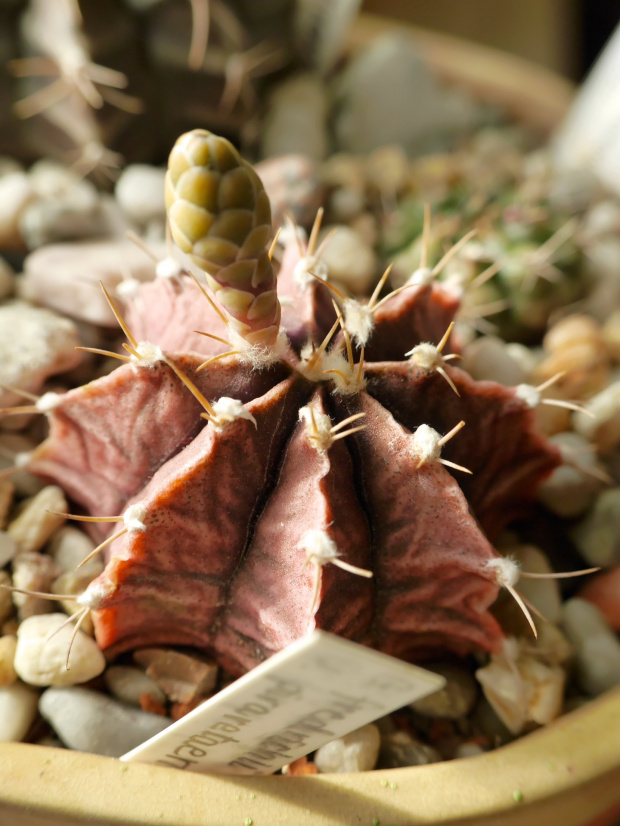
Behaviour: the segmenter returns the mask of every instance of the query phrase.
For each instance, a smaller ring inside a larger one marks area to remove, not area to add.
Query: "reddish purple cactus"
[[[67,393],[51,415],[51,436],[35,453],[31,469],[60,484],[91,515],[126,515],[123,533],[106,548],[108,566],[80,600],[93,609],[97,641],[111,655],[146,645],[190,645],[210,652],[233,673],[241,673],[316,627],[336,633],[411,660],[438,651],[498,650],[503,634],[489,611],[501,584],[490,540],[532,500],[537,483],[559,463],[559,456],[535,431],[533,411],[513,388],[473,380],[461,370],[448,366],[440,346],[418,345],[443,338],[459,302],[437,283],[413,285],[378,305],[375,296],[366,307],[342,300],[344,319],[333,307],[329,288],[307,273],[316,265],[312,238],[309,252],[292,241],[287,247],[278,282],[286,340],[263,344],[279,314],[269,297],[265,325],[254,312],[248,348],[243,348],[244,308],[227,284],[241,291],[240,278],[219,260],[213,279],[235,307],[234,335],[189,277],[147,285],[127,316],[135,338],[155,341],[158,347],[130,340],[131,360],[109,376]],[[259,244],[247,246],[216,209],[241,211],[230,185],[226,197],[237,206],[222,206],[210,190],[216,224],[236,238],[233,259],[256,280],[256,271],[273,288]],[[241,181],[251,199],[256,198],[256,181]],[[192,333],[198,329],[220,337],[216,340]],[[234,167],[227,147],[226,169]],[[185,246],[192,266],[191,243]]]

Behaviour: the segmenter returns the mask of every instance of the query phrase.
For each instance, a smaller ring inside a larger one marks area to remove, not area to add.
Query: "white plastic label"
[[[358,644],[321,631],[315,631],[275,655],[198,707],[179,721],[123,756],[120,760],[144,762],[191,771],[246,775],[269,774],[325,744],[401,707],[442,688],[446,682],[443,677]]]

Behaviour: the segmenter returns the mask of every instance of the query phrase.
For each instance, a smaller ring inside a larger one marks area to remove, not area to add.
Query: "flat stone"
[[[30,687],[19,682],[15,682],[8,686],[0,687],[0,742],[19,742],[25,737],[36,717],[39,697],[38,693]]]
[[[79,629],[72,646],[68,671],[66,667],[67,652],[74,630],[72,623],[59,628],[68,619],[65,614],[54,613],[29,617],[20,624],[17,635],[18,642],[15,660],[15,668],[22,681],[37,686],[66,686],[85,682],[97,676],[104,670],[106,663],[104,656],[94,641]]]
[[[171,701],[181,703],[189,703],[198,698],[205,697],[212,693],[215,688],[218,672],[218,667],[214,662],[187,655],[170,649],[162,649],[153,648],[137,650],[134,654],[134,660],[141,665],[146,668],[146,674],[156,682]]]
[[[80,343],[74,323],[50,311],[17,300],[8,302],[0,306],[0,385],[13,387],[37,393],[48,377],[71,369],[81,362],[81,354],[75,349]],[[24,400],[16,394],[0,390],[0,406],[24,405]]]
[[[378,728],[374,724],[369,724],[342,737],[334,740],[322,746],[316,751],[314,761],[319,771],[323,773],[337,773],[371,771],[375,766],[378,758],[380,745],[380,736]]]
[[[172,722],[167,718],[124,706],[107,696],[88,689],[71,687],[67,688],[50,688],[42,694],[39,704],[40,713],[50,724],[63,743],[74,750],[113,757],[119,757],[165,729]]]
[[[112,328],[119,327],[99,285],[100,280],[114,298],[125,273],[140,282],[151,281],[155,276],[155,264],[141,249],[127,240],[113,240],[93,242],[89,241],[66,244],[53,244],[35,251],[26,258],[22,283],[23,298],[32,299],[79,319]],[[153,245],[153,253],[160,258],[166,258],[165,244]]]

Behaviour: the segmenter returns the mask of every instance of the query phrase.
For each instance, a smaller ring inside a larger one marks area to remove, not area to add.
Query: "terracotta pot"
[[[555,723],[496,751],[471,758],[420,767],[358,774],[303,777],[221,778],[138,764],[127,765],[108,758],[23,744],[0,745],[0,823],[9,826],[73,826],[79,824],[194,826],[305,826],[431,824],[448,826],[612,826],[620,820],[620,688]],[[499,102],[522,121],[543,132],[549,132],[568,108],[573,91],[569,82],[521,60],[485,48],[407,27],[418,40],[430,63],[445,80],[462,85],[485,100]],[[395,25],[379,18],[361,17],[351,38],[352,49]]]

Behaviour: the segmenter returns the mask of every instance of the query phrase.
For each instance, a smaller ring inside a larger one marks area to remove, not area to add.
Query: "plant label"
[[[269,774],[325,744],[395,710],[442,688],[446,681],[439,675],[323,631],[315,631],[275,655],[202,704],[179,721],[122,757],[122,761],[135,761],[199,772],[252,775]]]

